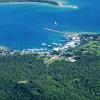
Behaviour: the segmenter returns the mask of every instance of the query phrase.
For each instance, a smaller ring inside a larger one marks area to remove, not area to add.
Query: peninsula
[[[60,6],[63,5],[61,3],[55,0],[0,0],[1,4],[3,1],[4,3],[9,2],[34,2],[47,3]]]

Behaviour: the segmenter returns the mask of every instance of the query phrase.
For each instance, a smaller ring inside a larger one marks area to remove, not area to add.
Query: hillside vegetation
[[[99,56],[100,50],[100,46],[99,42],[92,41],[87,44],[84,44],[78,47],[80,51],[82,48],[86,51],[92,51],[97,53],[86,53],[80,52],[80,55],[77,51],[77,47],[74,52],[77,56],[77,61],[72,63],[64,60],[56,61],[53,62],[48,65],[44,62],[44,58],[43,58],[36,54],[15,55],[11,56],[0,56],[0,100],[100,100],[100,54]]]

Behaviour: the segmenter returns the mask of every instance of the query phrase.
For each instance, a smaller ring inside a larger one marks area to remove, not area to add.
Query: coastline
[[[61,44],[55,43],[49,44],[51,49],[48,49],[49,47],[47,44],[43,43],[41,45],[46,47],[44,48],[30,48],[19,50],[11,49],[7,47],[1,45],[0,48],[0,57],[1,55],[5,56],[8,55],[12,55],[12,56],[17,53],[20,55],[27,54],[33,54],[35,53],[40,55],[43,54],[41,55],[45,54],[49,54],[50,56],[50,53],[54,52],[58,52],[62,54],[64,54],[66,50],[70,50],[72,47],[72,49],[77,47],[83,43],[84,41],[86,42],[97,39],[98,37],[98,39],[100,38],[100,34],[96,33],[92,33],[91,31],[91,34],[87,32],[83,32],[83,34],[75,33],[76,32],[72,33],[74,32],[70,33],[67,37],[66,35],[66,39],[70,39],[68,41],[64,40],[63,42],[65,42]]]
[[[19,2],[17,1],[11,2],[13,1],[5,2],[0,2],[0,6],[1,4],[6,5],[10,4],[8,5],[15,4],[19,4],[17,5],[22,4],[31,4],[29,5],[39,4],[40,6],[40,4],[44,5],[42,4],[46,5],[49,4],[55,6],[57,6],[63,8],[69,8],[70,10],[70,8],[74,9],[78,9],[79,7],[76,5],[65,5],[63,1],[63,3],[55,0],[53,1],[23,1]]]
[[[47,4],[54,7],[54,6],[56,7],[65,8],[72,9],[76,9],[80,8],[76,5],[65,5],[59,2],[58,3],[58,4],[49,3],[45,2],[47,3],[43,2],[0,2],[0,5],[16,5],[14,4],[20,5],[27,4],[32,5],[36,5],[34,4],[38,5],[42,5],[41,4],[45,6],[46,5],[47,7]]]
[[[49,4],[57,6],[62,6],[63,4],[57,1],[39,1],[35,0],[37,1],[19,1],[21,2],[16,1],[12,2],[14,1],[5,1],[7,2],[0,1],[0,4],[34,4],[32,3],[38,4],[36,3],[45,4]]]

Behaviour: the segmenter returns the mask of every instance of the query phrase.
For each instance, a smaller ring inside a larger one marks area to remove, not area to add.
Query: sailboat
[[[56,26],[59,24],[55,21],[54,24]]]

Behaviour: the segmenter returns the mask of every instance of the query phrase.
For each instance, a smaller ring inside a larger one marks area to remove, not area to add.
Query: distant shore
[[[51,1],[53,0],[28,0],[30,1],[26,0],[25,1],[21,0],[23,1],[12,0],[8,1],[10,0],[5,1],[1,0],[3,1],[0,1],[0,4],[17,4],[18,2],[18,4],[22,3],[20,4],[25,3],[30,3],[28,4],[35,3],[45,3],[54,5],[58,6],[62,6],[63,5],[59,2],[55,0]]]

